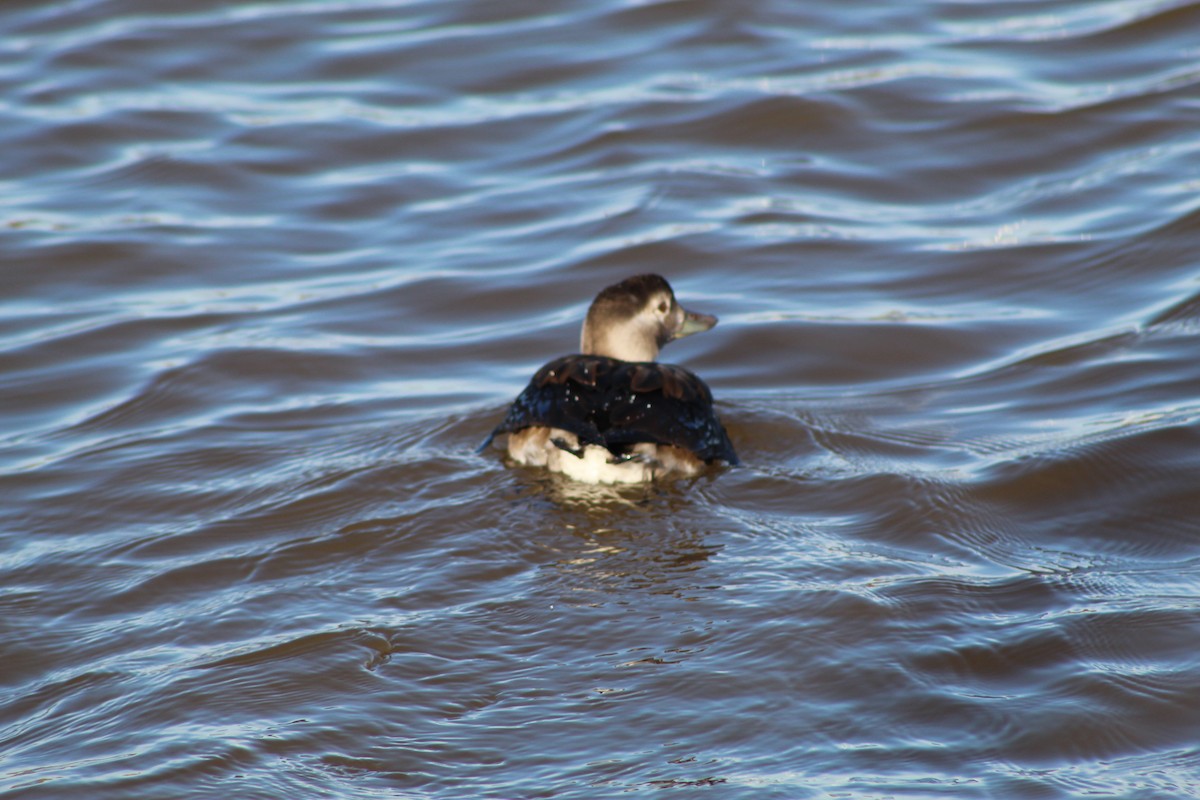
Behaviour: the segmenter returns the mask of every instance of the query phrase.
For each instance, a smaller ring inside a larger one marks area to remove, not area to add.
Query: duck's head
[[[717,317],[688,311],[679,305],[668,282],[656,273],[632,277],[602,290],[591,304],[582,328],[581,351],[586,354],[600,355],[627,361],[655,361],[661,347],[672,340],[710,329],[717,323]]]

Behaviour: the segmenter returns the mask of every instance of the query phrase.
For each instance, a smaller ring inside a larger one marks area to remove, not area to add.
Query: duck
[[[656,273],[629,277],[600,291],[590,305],[582,325],[579,353],[558,357],[541,367],[509,408],[507,414],[478,449],[484,450],[498,437],[507,434],[506,453],[515,464],[542,467],[581,483],[630,484],[697,476],[718,462],[736,466],[739,461],[728,435],[714,409],[711,391],[701,378],[684,367],[657,362],[660,349],[672,341],[714,328],[717,317],[691,311],[680,306],[668,281]]]

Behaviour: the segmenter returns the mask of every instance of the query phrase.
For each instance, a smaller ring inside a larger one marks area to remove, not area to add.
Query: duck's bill
[[[677,339],[682,338],[697,333],[709,330],[717,324],[718,320],[715,316],[685,310],[684,322],[672,338]]]

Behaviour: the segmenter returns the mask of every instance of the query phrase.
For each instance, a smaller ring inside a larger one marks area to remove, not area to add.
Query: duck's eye
[[[658,312],[661,314],[665,314],[668,310],[669,306],[664,300],[658,306]]]

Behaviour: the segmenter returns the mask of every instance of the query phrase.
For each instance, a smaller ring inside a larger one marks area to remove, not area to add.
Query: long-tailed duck
[[[687,311],[679,305],[668,282],[659,275],[649,274],[632,277],[602,290],[590,306],[581,331],[581,353],[557,358],[540,368],[481,448],[501,434],[508,434],[507,452],[516,463],[541,466],[586,483],[638,483],[665,477],[692,477],[719,460],[734,465],[739,462],[724,427],[713,410],[711,391],[699,377],[683,367],[655,362],[661,347],[673,340],[710,329],[718,322],[714,316]]]

